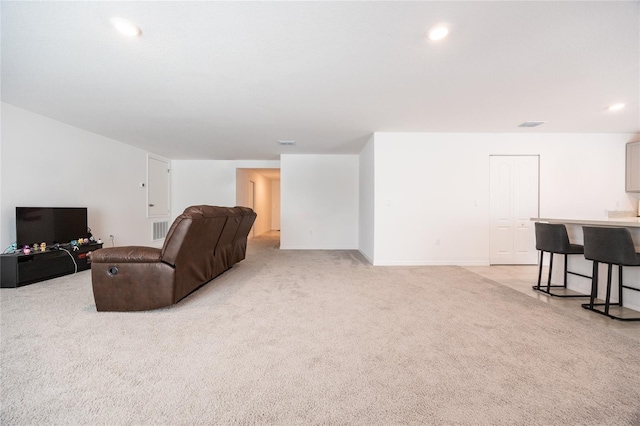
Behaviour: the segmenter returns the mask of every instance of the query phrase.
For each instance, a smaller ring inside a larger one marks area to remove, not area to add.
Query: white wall
[[[374,137],[375,191],[375,265],[489,264],[489,156],[493,154],[516,155],[540,155],[540,213],[542,217],[567,218],[602,218],[606,209],[632,209],[631,197],[624,191],[624,166],[625,144],[634,137],[628,134],[460,134],[415,133],[376,133]],[[440,246],[435,245],[436,238],[442,242]]]
[[[271,217],[272,215],[272,219],[271,230],[280,230],[281,226],[280,223],[280,213],[281,209],[280,204],[280,180],[271,182],[272,188],[271,195],[272,193],[272,212]]]
[[[183,212],[185,208],[194,205],[236,206],[236,161],[212,160],[172,160],[172,217],[174,218]]]
[[[115,235],[115,245],[151,245],[151,220],[146,217],[146,189],[140,187],[140,183],[146,182],[147,152],[119,142],[27,111],[8,104],[2,104],[1,205],[1,244],[3,249],[15,241],[15,206],[75,206],[88,207],[88,223],[96,238],[102,238],[109,247],[109,234]]]
[[[359,250],[372,264],[374,259],[375,215],[375,175],[374,140],[373,134],[372,136],[359,155]]]
[[[640,194],[625,194],[624,189],[624,144],[639,137],[623,134],[470,134],[376,133],[359,155],[283,155],[281,161],[172,160],[172,217],[193,204],[236,205],[236,168],[281,168],[282,247],[310,249],[359,249],[375,264],[486,264],[488,260],[489,228],[489,154],[540,154],[540,210],[542,217],[595,218],[604,216],[604,211],[634,209]],[[146,152],[120,142],[2,103],[0,175],[0,240],[3,250],[15,240],[15,206],[88,206],[89,224],[95,235],[108,242],[108,235],[114,234],[116,245],[151,245],[151,219],[146,217],[146,192],[139,184],[146,181]],[[441,239],[441,246],[436,249],[435,239]]]
[[[280,168],[280,161],[242,160],[172,160],[172,217],[174,218],[183,212],[185,208],[194,205],[210,205],[225,206],[246,205],[246,200],[238,200],[236,169],[265,168]]]
[[[359,155],[281,155],[281,249],[358,249],[358,169]]]

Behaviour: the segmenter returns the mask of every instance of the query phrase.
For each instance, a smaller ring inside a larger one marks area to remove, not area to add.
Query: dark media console
[[[13,288],[69,274],[73,274],[75,270],[75,265],[68,253],[64,250],[48,250],[44,252],[32,252],[28,255],[25,255],[20,252],[9,254],[2,254],[0,257],[0,287],[5,288]],[[65,247],[73,257],[77,265],[77,270],[80,271],[90,269],[91,265],[87,254],[92,251],[102,248],[102,244],[95,243],[78,246],[79,250],[74,251],[70,248]]]

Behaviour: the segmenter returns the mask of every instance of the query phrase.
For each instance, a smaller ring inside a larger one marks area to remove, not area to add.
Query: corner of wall
[[[373,260],[367,253],[360,249],[358,249],[358,252],[372,265],[374,265],[374,261]]]

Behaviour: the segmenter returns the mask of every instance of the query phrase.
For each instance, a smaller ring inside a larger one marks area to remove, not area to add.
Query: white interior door
[[[148,158],[147,194],[148,202],[148,217],[166,216],[170,214],[169,190],[170,186],[170,168],[168,160],[149,155]]]
[[[534,227],[529,218],[538,216],[539,180],[539,156],[490,156],[490,203],[491,219],[490,242],[490,264],[537,264],[537,253],[535,249],[535,236]]]

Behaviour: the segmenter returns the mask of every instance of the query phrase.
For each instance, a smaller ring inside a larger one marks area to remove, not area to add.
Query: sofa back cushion
[[[226,208],[210,206],[193,206],[186,209],[174,222],[167,235],[162,252],[162,261],[176,267],[176,277],[175,300],[179,300],[201,285],[214,278],[214,254],[216,246],[227,221],[227,213]]]
[[[233,241],[233,247],[232,264],[239,262],[245,258],[248,235],[256,219],[257,215],[251,208],[243,207],[235,207],[241,210],[243,216]]]
[[[182,214],[175,219],[166,235],[161,253],[161,258],[163,262],[175,267],[175,263],[182,244],[184,242],[193,219],[188,215]]]
[[[214,277],[220,274],[233,266],[232,258],[233,256],[233,242],[242,218],[242,210],[235,207],[233,208],[226,208],[228,217],[215,250],[214,261]]]

